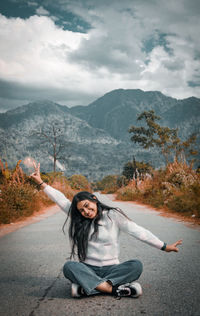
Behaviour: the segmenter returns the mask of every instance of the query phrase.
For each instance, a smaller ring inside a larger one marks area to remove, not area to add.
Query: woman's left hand
[[[178,252],[179,250],[179,248],[177,246],[182,244],[182,240],[183,239],[179,240],[174,243],[170,245],[167,245],[165,249],[165,252],[173,252],[171,251],[175,252]]]

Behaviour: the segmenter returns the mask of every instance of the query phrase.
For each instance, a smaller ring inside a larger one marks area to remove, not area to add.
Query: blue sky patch
[[[60,7],[56,2],[49,3],[45,3],[45,1],[29,1],[19,0],[15,1],[11,0],[0,0],[0,13],[8,18],[15,17],[13,18],[19,17],[23,19],[26,19],[34,15],[45,15],[53,18],[55,24],[65,30],[69,30],[75,32],[85,33],[91,28],[89,24],[80,17],[69,11],[63,10]],[[41,8],[44,9],[44,12],[47,11],[47,13],[42,14],[42,10],[36,11]]]
[[[160,31],[156,31],[152,36],[148,38],[144,41],[143,42],[143,51],[147,52],[145,53],[149,53],[157,46],[162,46],[168,54],[172,55],[173,54],[173,50],[169,47],[169,43],[166,37],[170,34],[162,33],[158,32]]]

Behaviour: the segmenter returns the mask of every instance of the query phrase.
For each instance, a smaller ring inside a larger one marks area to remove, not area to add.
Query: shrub
[[[133,187],[129,186],[124,187],[120,188],[117,192],[117,199],[123,200],[124,201],[128,201],[132,200],[134,201],[138,199],[138,197],[139,191],[137,190],[132,186]]]
[[[38,207],[37,192],[31,185],[27,183],[22,185],[23,184],[15,183],[10,183],[7,185],[8,184],[1,185],[0,206],[1,211],[0,212],[0,223],[9,223],[14,220],[19,218],[19,217],[31,215]]]
[[[114,193],[117,189],[118,188],[116,183],[117,179],[117,176],[115,175],[107,175],[109,176],[105,176],[102,180],[97,182],[97,190],[101,190],[104,193]]]
[[[174,194],[166,201],[166,205],[168,208],[172,210],[190,215],[192,214],[196,216],[196,217],[200,217],[200,182],[196,182],[191,185],[187,187],[182,187],[181,190],[174,192]]]
[[[116,183],[117,187],[120,188],[128,184],[129,180],[123,175],[119,175],[121,176],[117,176]]]
[[[73,175],[69,178],[69,183],[72,189],[76,190],[80,191],[78,190],[85,191],[91,191],[90,185],[86,177],[80,174],[81,175],[75,175],[77,174]]]
[[[47,173],[43,172],[42,174],[41,172],[41,177],[44,182],[50,185],[52,185],[55,181],[59,182],[60,180],[62,183],[63,179],[67,179],[66,178],[63,174],[62,172],[49,172]]]
[[[188,215],[194,214],[196,217],[200,217],[200,174],[196,172],[189,166],[185,163],[174,161],[174,163],[169,164],[165,170],[160,170],[152,172],[152,177],[138,182],[137,187],[132,181],[132,187],[130,184],[127,186],[118,190],[117,194],[117,198],[124,200],[130,200],[139,201],[144,203],[149,204],[155,207],[163,207],[173,211],[179,212]]]
[[[168,165],[166,169],[166,181],[167,181],[173,184],[178,187],[183,186],[181,185],[187,186],[192,185],[197,179],[197,175],[196,173],[191,167],[184,163],[179,163],[176,161],[173,163]]]

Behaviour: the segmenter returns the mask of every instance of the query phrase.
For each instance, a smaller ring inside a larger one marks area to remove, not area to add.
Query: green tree
[[[132,141],[141,145],[144,149],[148,149],[155,146],[160,148],[163,155],[165,159],[166,165],[168,162],[168,158],[172,144],[176,141],[177,141],[177,129],[171,129],[167,127],[163,127],[156,122],[156,121],[160,120],[160,117],[156,115],[154,111],[150,110],[151,111],[145,111],[138,116],[137,120],[140,121],[144,120],[146,124],[147,127],[141,126],[142,127],[132,126],[130,128],[128,132],[134,134],[131,138]]]
[[[156,115],[154,111],[150,110],[151,111],[145,111],[140,114],[137,119],[139,121],[144,121],[146,126],[147,127],[141,126],[140,127],[134,126],[130,126],[129,132],[134,135],[130,138],[133,142],[138,144],[144,148],[144,149],[148,149],[152,147],[158,147],[161,151],[161,152],[165,159],[166,164],[168,164],[170,155],[174,154],[175,157],[178,158],[183,154],[188,157],[190,155],[196,155],[197,151],[194,148],[194,144],[196,140],[196,136],[194,135],[190,136],[186,141],[182,141],[178,136],[178,129],[171,129],[167,127],[159,125],[157,121],[160,120],[160,117]]]
[[[196,144],[197,136],[196,134],[192,134],[187,140],[183,141],[181,141],[178,137],[177,142],[174,147],[175,153],[177,160],[183,160],[181,161],[188,160],[192,157],[191,161],[188,161],[193,163],[195,160],[195,156],[198,155],[198,151],[196,148]]]
[[[128,162],[124,165],[122,174],[127,178],[125,179],[131,180],[131,179],[139,177],[139,179],[142,179],[146,173],[151,173],[152,168],[151,165],[142,161],[142,162],[137,161],[133,160]]]

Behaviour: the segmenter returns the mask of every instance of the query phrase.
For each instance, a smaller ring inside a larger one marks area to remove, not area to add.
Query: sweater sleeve
[[[61,192],[48,185],[43,190],[51,200],[55,202],[65,213],[68,213],[69,209],[71,205],[71,201],[65,197],[65,195]]]
[[[126,233],[127,233],[139,240],[156,248],[161,249],[165,243],[162,241],[152,233],[148,230],[138,225],[134,222],[133,221],[128,219],[123,215],[115,211],[115,220],[117,221],[119,229]]]

